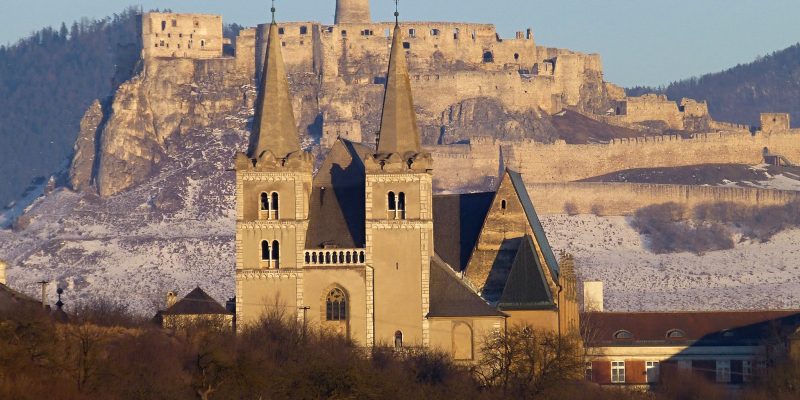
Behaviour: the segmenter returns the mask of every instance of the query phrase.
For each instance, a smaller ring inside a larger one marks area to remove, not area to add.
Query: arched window
[[[388,218],[391,219],[396,219],[397,207],[397,200],[396,195],[394,192],[390,191],[388,194],[387,205],[388,205],[387,210],[388,208]]]
[[[334,287],[328,294],[326,298],[326,321],[347,321],[347,297],[343,290]]]
[[[406,197],[404,192],[400,192],[399,195],[397,215],[396,219],[406,219]]]
[[[520,56],[518,55],[520,54],[516,53],[514,54],[514,58],[517,62],[518,61]]]
[[[613,334],[614,339],[623,340],[630,340],[634,338],[633,334],[629,331],[625,330],[621,330],[616,332]]]
[[[483,55],[483,62],[486,63],[493,63],[494,61],[494,57],[492,52],[490,51],[486,51]]]
[[[273,219],[275,220],[279,219],[279,195],[276,191],[271,194],[271,203],[270,214],[269,219]]]
[[[669,331],[668,331],[666,335],[667,339],[682,339],[686,338],[686,336],[685,332],[679,329],[673,329]]]
[[[269,209],[269,195],[266,193],[261,193],[260,198],[260,210],[263,211],[268,211]]]
[[[271,255],[271,263],[274,269],[275,268],[279,268],[280,256],[280,247],[279,242],[276,240],[272,242]]]
[[[396,349],[399,349],[403,347],[403,333],[399,330],[395,332],[394,339],[394,345]]]
[[[272,253],[269,248],[269,242],[265,240],[261,241],[261,261],[269,261],[269,259],[272,254]]]

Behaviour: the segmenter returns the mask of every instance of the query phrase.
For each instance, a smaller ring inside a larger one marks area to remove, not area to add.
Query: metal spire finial
[[[399,0],[395,0],[396,8],[394,15],[396,19],[396,26],[399,25]]]
[[[275,0],[272,0],[272,5],[271,9],[272,17],[272,23],[275,23],[275,15],[276,9],[275,4]]]

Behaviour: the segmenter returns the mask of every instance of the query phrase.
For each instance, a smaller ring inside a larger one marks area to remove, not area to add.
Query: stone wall
[[[706,203],[729,202],[757,206],[781,205],[800,200],[800,192],[749,188],[643,184],[621,183],[528,183],[527,187],[538,214],[565,214],[570,213],[608,215],[631,215],[640,208],[654,204],[673,202],[685,205],[689,208]]]
[[[766,132],[784,131],[790,129],[790,114],[786,113],[762,113],[760,117],[761,125],[761,131]]]
[[[152,12],[143,14],[142,20],[143,58],[164,57],[174,57],[203,59],[218,58],[222,56],[223,50],[222,17],[218,15],[158,13]]]
[[[697,134],[691,139],[683,139],[679,136],[665,136],[619,139],[607,144],[568,145],[560,141],[553,145],[527,142],[503,145],[503,153],[509,166],[520,169],[531,182],[554,182],[575,181],[628,169],[685,166],[711,163],[752,165],[761,163],[764,148],[768,148],[771,153],[783,155],[793,162],[800,159],[800,135],[791,131],[781,133],[764,134],[734,133],[717,133]]]

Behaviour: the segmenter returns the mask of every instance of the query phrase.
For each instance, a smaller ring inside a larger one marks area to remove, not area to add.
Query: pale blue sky
[[[800,41],[800,1],[794,0],[512,0],[401,0],[402,19],[411,20],[482,22],[496,24],[503,38],[513,37],[514,31],[532,27],[538,44],[598,53],[602,55],[607,80],[626,86],[641,84],[656,85],[708,72],[718,71],[789,46]],[[222,14],[225,21],[251,26],[267,20],[268,1],[246,0],[25,0],[2,0],[3,11],[0,15],[0,43],[11,43],[37,29],[48,25],[57,26],[63,21],[68,24],[83,17],[97,18],[110,15],[129,5],[141,5],[144,9],[170,8],[178,12],[198,12]],[[335,0],[278,0],[279,19],[332,22]],[[373,19],[384,20],[392,19],[394,0],[372,0]]]

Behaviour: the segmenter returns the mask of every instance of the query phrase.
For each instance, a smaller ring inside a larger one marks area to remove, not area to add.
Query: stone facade
[[[168,57],[203,59],[220,58],[223,53],[222,17],[218,15],[188,14],[162,13],[149,12],[142,16],[142,28],[143,58]]]
[[[4,260],[0,260],[0,284],[5,285],[7,285],[7,281],[6,274],[7,264]]]

